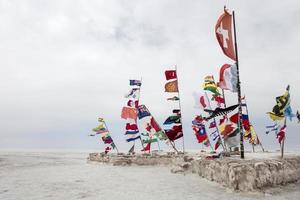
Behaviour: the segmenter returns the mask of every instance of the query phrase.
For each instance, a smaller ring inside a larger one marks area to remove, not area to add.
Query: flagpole
[[[177,82],[178,96],[179,100],[178,103],[179,101],[180,116],[182,128],[182,135],[183,133],[182,137],[183,153],[185,152],[184,138],[183,125],[182,115],[181,102],[179,86],[179,80],[177,72],[177,65],[175,65],[175,69],[177,78]]]
[[[239,119],[238,124],[239,122],[240,140],[240,146],[241,158],[243,159],[245,158],[244,153],[244,145],[243,136],[242,121],[242,115],[241,98],[241,90],[239,72],[239,65],[238,54],[237,39],[236,30],[235,17],[235,13],[233,10],[232,15],[233,13],[233,19],[234,35],[235,53],[236,58],[237,74],[237,88],[238,92],[239,114]]]
[[[141,90],[142,80],[142,76],[140,80],[141,83],[139,87],[139,91],[138,102],[138,106],[139,104],[141,94]],[[141,138],[141,137],[140,135],[140,140],[142,148],[144,149],[144,144]],[[136,108],[137,110],[138,112],[138,108]],[[137,124],[137,121],[136,122]]]
[[[108,127],[105,121],[104,120],[103,118],[103,122],[107,130],[109,131]],[[117,151],[117,153],[119,153],[118,149],[115,143],[113,142]]]
[[[225,147],[224,146],[223,141],[220,134],[219,129],[218,129],[215,117],[213,119],[216,126],[216,130],[220,139],[221,139],[221,145],[224,151],[225,151]],[[208,97],[207,92],[205,92],[205,95],[208,102],[209,107],[210,111],[212,109],[210,101]]]
[[[285,133],[284,136],[282,140],[281,147],[281,159],[283,159],[284,155],[284,147],[285,137]],[[286,126],[286,118],[285,116],[284,122],[284,126]],[[286,129],[286,128],[285,127],[285,129]]]

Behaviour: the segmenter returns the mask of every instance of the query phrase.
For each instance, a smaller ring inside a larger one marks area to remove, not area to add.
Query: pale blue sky
[[[120,111],[125,102],[124,95],[128,90],[128,78],[143,78],[141,102],[147,105],[150,110],[160,123],[171,113],[171,106],[167,101],[164,92],[164,68],[177,64],[181,90],[185,139],[187,149],[201,148],[197,143],[190,127],[192,117],[201,111],[193,108],[194,101],[192,93],[200,91],[204,76],[211,74],[218,78],[218,70],[222,64],[232,62],[222,54],[214,34],[214,27],[225,3],[229,9],[234,9],[236,13],[242,87],[242,92],[246,94],[252,122],[266,147],[274,148],[279,146],[274,136],[265,136],[263,127],[270,122],[265,113],[271,110],[275,103],[275,97],[283,93],[287,84],[291,85],[292,106],[295,111],[300,108],[300,92],[297,88],[299,84],[300,65],[299,51],[300,41],[299,36],[300,2],[291,0],[283,1],[260,0],[244,1],[224,1],[220,0],[206,1],[191,0],[187,1],[173,0],[130,1],[114,0],[107,1],[101,0],[53,0],[49,1],[29,0],[0,0],[0,77],[1,83],[0,118],[2,122],[0,126],[0,149],[9,148],[103,149],[103,145],[94,138],[86,137],[96,125],[98,115],[105,118],[117,145],[124,150],[129,148],[125,141],[124,130],[125,121],[120,118]],[[298,148],[300,140],[299,134],[300,125],[295,122],[288,123],[286,148]],[[237,103],[234,95],[228,95],[229,104]]]

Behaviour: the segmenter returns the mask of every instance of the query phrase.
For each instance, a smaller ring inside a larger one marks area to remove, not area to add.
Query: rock
[[[190,162],[194,160],[194,158],[190,156],[186,155],[183,157],[184,162]]]
[[[172,174],[173,173],[182,173],[185,171],[179,166],[177,166],[171,169]]]

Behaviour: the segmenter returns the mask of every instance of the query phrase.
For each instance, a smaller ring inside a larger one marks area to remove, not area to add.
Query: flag
[[[232,123],[231,125],[230,123],[228,124],[222,124],[219,128],[221,135],[225,138],[232,134],[234,132],[235,128]]]
[[[211,129],[212,128],[216,128],[216,124],[214,120],[212,123],[211,121],[209,128]]]
[[[276,123],[273,125],[266,126],[266,134],[269,134],[271,132],[275,132],[276,136],[279,128],[279,125]]]
[[[176,70],[166,70],[165,73],[166,80],[175,79],[177,78],[177,75]]]
[[[97,127],[92,129],[95,133],[96,131],[96,135],[97,134],[107,133],[108,131],[106,127],[105,127],[103,123],[97,126]]]
[[[140,132],[139,131],[138,129],[135,130],[127,130],[125,133],[125,135],[134,135]]]
[[[242,124],[245,130],[248,131],[250,130],[250,123],[248,115],[244,114],[242,114]]]
[[[217,104],[220,108],[221,104],[225,104],[225,100],[222,96],[218,95],[213,95],[212,100],[213,100],[218,103]]]
[[[170,140],[173,141],[182,137],[183,135],[182,129],[182,125],[174,125],[171,129],[167,130],[165,130],[165,133]]]
[[[230,121],[236,124],[238,123],[239,117],[239,113],[236,113],[230,117],[229,118]]]
[[[129,80],[129,85],[132,86],[141,86],[141,80]]]
[[[215,150],[219,149],[218,148],[222,143],[220,136],[215,144],[214,149]]]
[[[139,105],[138,108],[138,118],[141,119],[148,116],[152,116],[151,115],[149,111],[145,105]]]
[[[106,144],[111,144],[113,141],[111,137],[112,136],[103,136],[102,139],[105,145]]]
[[[298,120],[298,123],[300,123],[300,114],[298,110],[297,111],[296,116]]]
[[[193,125],[192,127],[195,133],[195,135],[198,141],[198,143],[201,143],[207,140],[208,140],[207,134],[206,131],[205,126],[204,124],[201,124],[197,125]]]
[[[251,137],[249,141],[251,144],[256,145],[260,143],[256,132],[254,129],[255,128],[251,125],[250,124]]]
[[[128,100],[127,105],[128,107],[137,108],[138,108],[139,101],[137,100]]]
[[[225,121],[227,118],[225,114],[220,120],[219,118],[219,125],[222,125]]]
[[[166,125],[167,125],[175,123],[181,123],[181,116],[179,115],[174,115],[170,116],[167,118],[163,124]]]
[[[98,117],[98,122],[104,122],[104,118]]]
[[[218,88],[213,78],[213,76],[206,76],[204,79],[203,89],[206,90],[207,90],[215,94],[216,95],[220,95],[219,90],[218,92]]]
[[[177,80],[172,81],[168,82],[165,84],[165,92],[169,92],[170,93],[174,92],[178,92],[178,85]]]
[[[284,126],[280,128],[279,132],[277,134],[277,138],[279,143],[281,144],[282,141],[285,137],[286,125],[284,125]]]
[[[140,88],[132,88],[130,92],[124,96],[126,97],[124,98],[128,98],[139,99]]]
[[[229,90],[232,92],[237,92],[237,83],[238,85],[237,76],[237,68],[235,64],[233,65],[225,64],[221,67],[220,72],[219,82],[218,84],[221,89],[225,90]]]
[[[126,130],[134,130],[138,129],[137,124],[134,124],[126,123]]]
[[[112,149],[110,147],[106,147],[104,153],[106,154]]]
[[[209,110],[207,109],[203,110],[210,113],[210,116],[207,118],[205,119],[208,120],[218,116],[225,115],[231,112],[236,109],[239,105],[240,104],[237,104],[226,108],[217,108],[214,110]]]
[[[206,97],[203,95],[199,93],[195,93],[195,91],[193,94],[195,102],[195,108],[199,108],[204,110],[209,104],[209,103]]]
[[[215,131],[211,133],[210,136],[211,140],[215,141],[218,137],[219,139],[219,136],[218,131]]]
[[[138,135],[139,136],[133,135],[132,136],[127,138],[126,141],[129,142],[133,141],[137,139],[140,139],[140,136]]]
[[[284,114],[286,118],[287,116],[290,120],[291,122],[292,120],[292,118],[296,116],[292,111],[291,106],[289,106],[285,109]]]
[[[194,120],[193,119],[192,124],[198,126],[202,125],[202,124],[204,120],[202,116],[200,115],[201,116],[196,116]]]
[[[168,98],[166,99],[169,100],[174,101],[178,101],[179,99],[179,97],[175,96],[174,97]]]
[[[137,118],[137,109],[135,108],[127,107],[123,107],[122,109],[121,118],[126,119],[132,119],[136,120]]]
[[[150,149],[151,143],[149,143],[140,151],[149,151],[150,153]]]
[[[117,148],[116,147],[115,143],[113,142],[110,144],[113,149]]]
[[[181,114],[180,109],[173,109],[172,113],[173,112],[175,114],[180,115]]]
[[[232,21],[232,17],[224,8],[224,14],[221,15],[218,20],[215,26],[215,33],[219,44],[224,54],[230,58],[236,61],[236,58],[233,44],[232,33],[232,26],[231,28]]]
[[[162,131],[161,127],[159,125],[154,118],[155,117],[151,117],[150,124],[153,129],[157,132]]]
[[[147,144],[150,143],[158,142],[158,140],[155,136],[155,138],[144,139],[142,140],[144,144],[145,143]]]
[[[286,89],[285,93],[281,96],[276,97],[276,105],[273,107],[272,112],[268,112],[270,118],[274,121],[278,121],[282,120],[285,116],[285,111],[290,105],[290,99],[289,88],[290,88],[289,85]]]

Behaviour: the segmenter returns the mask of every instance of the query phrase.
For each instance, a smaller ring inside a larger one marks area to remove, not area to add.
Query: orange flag
[[[136,120],[137,118],[137,109],[135,108],[127,107],[123,107],[122,109],[121,118],[126,119],[132,119]]]
[[[232,35],[232,16],[228,13],[226,9],[224,9],[224,14],[222,14],[219,18],[215,27],[215,31],[218,42],[222,49],[224,54],[230,58],[236,61],[236,58],[233,44]]]
[[[178,85],[177,80],[175,80],[173,81],[167,82],[165,85],[165,92],[178,92]]]

